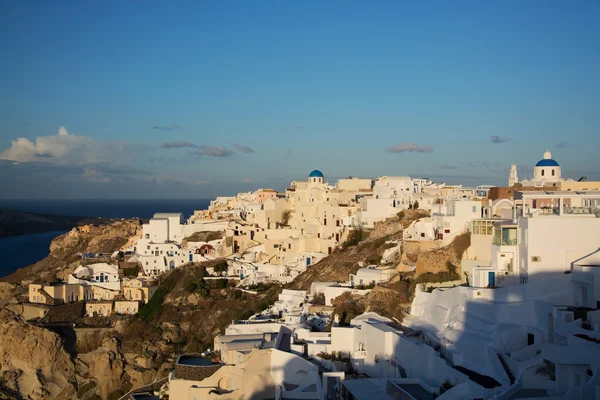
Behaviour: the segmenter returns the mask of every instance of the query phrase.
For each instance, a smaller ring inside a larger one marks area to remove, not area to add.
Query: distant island
[[[3,208],[0,208],[0,237],[6,237],[27,234],[47,232],[65,230],[69,230],[76,226],[91,224],[102,224],[114,222],[114,218],[89,217],[83,216],[71,216],[44,214],[33,213]]]

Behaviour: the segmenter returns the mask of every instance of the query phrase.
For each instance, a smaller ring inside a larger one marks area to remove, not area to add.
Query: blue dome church
[[[552,158],[552,155],[547,149],[543,156],[543,159],[536,164],[534,168],[534,176],[532,181],[557,182],[562,181],[561,176],[561,169],[558,163]]]
[[[548,186],[556,186],[556,183],[564,181],[564,180],[561,176],[561,168],[557,161],[552,158],[551,152],[547,149],[543,156],[543,158],[535,164],[533,178],[528,180],[526,179],[520,182],[523,186],[539,187]],[[509,186],[511,186],[518,181],[516,173],[516,167],[514,164],[511,168],[511,172],[509,176]]]
[[[316,169],[309,174],[309,182],[312,183],[324,183],[324,176],[321,171],[320,171]]]

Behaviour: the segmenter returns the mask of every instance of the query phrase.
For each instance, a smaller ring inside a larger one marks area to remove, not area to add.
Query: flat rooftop
[[[433,400],[434,398],[433,394],[425,390],[421,385],[417,384],[402,384],[396,383],[394,384],[402,389],[414,398],[420,400]]]
[[[374,322],[368,321],[367,324],[379,330],[386,332],[391,332],[400,334],[403,332],[396,328],[384,322]]]
[[[344,380],[343,385],[352,395],[357,400],[388,399],[393,399],[387,393],[386,386],[387,388],[387,379],[354,379],[352,380]]]

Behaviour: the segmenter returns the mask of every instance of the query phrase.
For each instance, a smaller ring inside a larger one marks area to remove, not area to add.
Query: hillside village
[[[321,171],[313,170],[305,181],[293,181],[283,193],[268,188],[213,200],[207,210],[198,210],[185,221],[181,213],[157,213],[147,223],[127,226],[131,234],[110,252],[83,252],[52,276],[19,279],[24,291],[20,301],[6,306],[37,326],[48,324],[56,310],[67,308],[90,323],[112,317],[135,315],[145,320],[155,319],[160,307],[170,301],[169,291],[180,290],[186,307],[216,293],[230,293],[238,299],[260,296],[264,302],[213,335],[209,348],[190,350],[177,355],[162,376],[140,378],[122,398],[137,399],[414,399],[507,399],[530,398],[573,399],[595,398],[600,381],[600,182],[564,179],[559,166],[548,150],[533,168],[533,178],[519,181],[515,165],[511,168],[506,188],[482,186],[470,188],[406,176],[385,176],[374,179],[348,177],[330,185]],[[72,229],[61,241],[76,241],[100,228],[87,226]],[[193,270],[194,281],[180,289],[173,277]]]

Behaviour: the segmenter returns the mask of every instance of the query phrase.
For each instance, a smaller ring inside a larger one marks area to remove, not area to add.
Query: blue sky
[[[76,1],[0,1],[0,111],[0,197],[24,198],[33,197],[211,197],[264,187],[285,188],[290,180],[303,179],[313,168],[320,168],[330,181],[347,176],[411,175],[426,176],[450,183],[505,185],[510,164],[517,163],[522,178],[531,177],[533,166],[548,147],[567,176],[600,179],[600,23],[600,1],[397,2],[319,1],[204,2]]]

